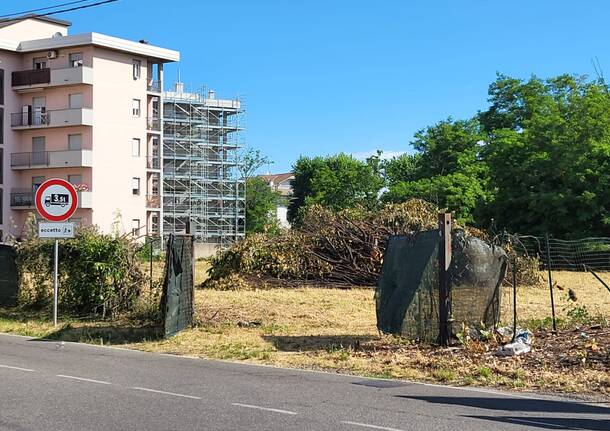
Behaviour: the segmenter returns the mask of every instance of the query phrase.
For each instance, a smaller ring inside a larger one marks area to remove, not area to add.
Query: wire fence
[[[507,279],[511,282],[513,289],[512,295],[513,303],[513,327],[516,333],[518,298],[517,288],[523,276],[524,266],[528,266],[530,270],[544,272],[548,284],[550,309],[549,313],[552,320],[553,331],[557,331],[557,319],[556,300],[557,290],[566,291],[572,301],[576,301],[575,286],[563,286],[555,279],[559,271],[569,271],[579,276],[571,278],[579,285],[589,284],[592,280],[600,286],[599,295],[604,295],[604,287],[610,295],[610,238],[604,237],[593,237],[570,240],[554,238],[549,236],[511,235],[505,233],[497,237],[494,242],[503,247],[508,251],[510,262],[510,269]]]

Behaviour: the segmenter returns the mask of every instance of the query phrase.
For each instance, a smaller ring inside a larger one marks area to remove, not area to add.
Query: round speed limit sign
[[[37,210],[42,217],[48,221],[59,222],[66,221],[73,215],[77,208],[78,204],[78,198],[77,193],[73,185],[62,179],[49,179],[39,186],[35,195],[35,205]]]

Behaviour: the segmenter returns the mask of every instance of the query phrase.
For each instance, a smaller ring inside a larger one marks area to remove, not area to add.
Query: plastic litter
[[[502,356],[516,356],[527,353],[531,350],[532,338],[532,333],[527,330],[518,330],[516,337],[514,342],[506,344],[500,347],[496,353],[497,355]]]

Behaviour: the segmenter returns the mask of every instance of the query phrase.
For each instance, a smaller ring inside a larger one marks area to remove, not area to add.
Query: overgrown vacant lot
[[[518,288],[518,311],[521,322],[536,330],[533,352],[518,358],[500,358],[492,354],[496,345],[472,341],[458,348],[444,349],[415,344],[400,338],[380,335],[376,329],[374,289],[289,288],[237,291],[199,290],[196,294],[196,327],[167,340],[154,339],[151,333],[133,328],[129,322],[110,329],[105,322],[86,323],[71,321],[68,326],[55,333],[49,323],[28,319],[19,319],[5,311],[0,314],[0,330],[40,336],[51,334],[55,337],[75,341],[118,343],[137,349],[220,359],[239,360],[283,366],[328,370],[371,376],[412,379],[466,385],[482,385],[529,390],[564,391],[594,394],[610,397],[610,330],[605,319],[610,317],[610,293],[597,282],[580,273],[556,273],[555,278],[563,290],[557,289],[555,299],[560,331],[556,336],[549,332],[550,301],[548,287],[544,279],[538,287]],[[512,290],[506,287],[503,292],[503,314],[506,320],[512,319]],[[577,296],[576,304],[568,299],[568,288],[572,288]]]

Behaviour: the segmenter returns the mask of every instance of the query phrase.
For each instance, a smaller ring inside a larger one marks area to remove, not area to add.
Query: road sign
[[[38,212],[42,217],[49,221],[56,222],[66,221],[73,215],[77,208],[78,203],[78,199],[76,191],[72,184],[62,179],[49,179],[39,186],[35,195],[35,205]]]
[[[74,238],[74,223],[69,222],[59,223],[51,223],[39,222],[39,238]]]

